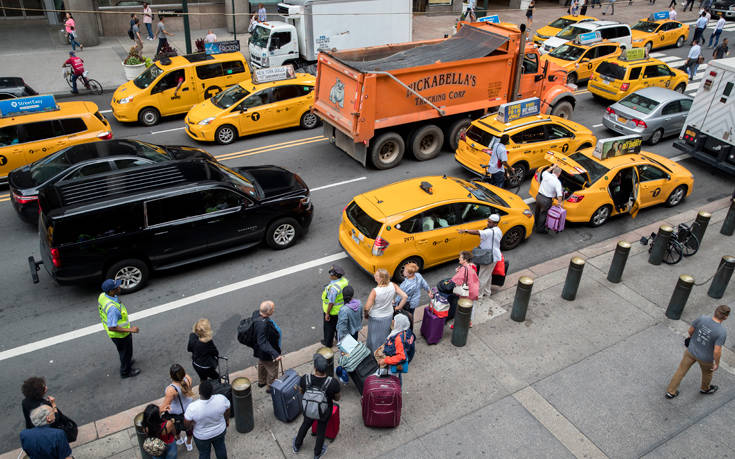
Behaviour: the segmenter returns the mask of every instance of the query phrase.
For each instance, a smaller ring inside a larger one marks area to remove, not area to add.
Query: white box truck
[[[703,77],[701,83],[681,132],[679,139],[674,142],[674,147],[714,167],[735,175],[735,57],[710,61]]]
[[[339,50],[397,43],[409,42],[412,38],[412,0],[288,0],[277,5],[278,13],[285,20],[257,23],[249,39],[250,64],[255,68],[273,67],[291,64],[298,70],[310,70],[314,73],[319,48]]]

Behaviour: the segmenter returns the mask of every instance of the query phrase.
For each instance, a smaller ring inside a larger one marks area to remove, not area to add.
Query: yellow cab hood
[[[651,37],[655,34],[647,32],[646,32],[639,30],[631,30],[631,37],[633,41],[639,40],[643,40],[647,38]]]
[[[562,29],[560,29],[547,25],[543,27],[542,27],[536,31],[536,34],[550,37],[554,36]]]
[[[543,56],[542,55],[542,59],[549,62],[549,73],[556,71],[563,70],[564,72],[568,72],[574,68],[576,62],[564,60],[556,57],[553,57],[547,54]]]
[[[134,97],[140,94],[146,90],[136,87],[133,81],[127,81],[118,87],[115,91],[113,95],[113,100],[118,101],[121,99],[132,96]]]
[[[195,124],[204,119],[217,116],[224,111],[216,106],[211,102],[211,98],[193,106],[189,111],[186,117],[189,121]]]

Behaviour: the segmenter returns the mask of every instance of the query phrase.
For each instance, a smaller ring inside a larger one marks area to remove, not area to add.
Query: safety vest
[[[322,295],[323,311],[325,313],[327,312],[330,302],[327,295],[330,289],[334,287],[338,290],[333,306],[330,312],[330,315],[337,315],[339,311],[344,303],[344,299],[343,296],[342,291],[348,284],[348,280],[344,277],[342,277],[337,280],[327,285],[324,290]]]
[[[98,308],[101,321],[104,328],[110,338],[123,338],[129,335],[129,332],[109,331],[107,323],[107,317],[110,307],[115,307],[121,312],[121,317],[117,323],[117,327],[126,328],[130,327],[127,310],[123,304],[108,297],[105,293],[101,293],[98,298]]]

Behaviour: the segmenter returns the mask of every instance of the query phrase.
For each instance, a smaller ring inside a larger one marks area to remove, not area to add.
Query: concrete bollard
[[[585,260],[580,257],[573,257],[570,262],[564,286],[562,292],[561,297],[569,301],[573,301],[575,299],[581,279],[583,270],[585,265]]]
[[[624,241],[619,241],[616,247],[611,263],[607,277],[607,280],[613,283],[619,283],[621,280],[623,272],[625,268],[631,247],[631,243]]]
[[[673,320],[679,320],[681,316],[693,286],[694,286],[695,280],[692,276],[684,274],[679,277],[666,311],[665,316]]]
[[[650,264],[657,265],[661,264],[667,249],[669,240],[671,237],[674,230],[670,225],[662,225],[659,229],[658,233],[653,242],[653,246],[648,261]]]
[[[455,314],[451,342],[455,347],[462,347],[466,345],[470,325],[473,306],[473,301],[468,298],[460,298],[458,301],[457,309]]]
[[[138,441],[140,452],[142,459],[154,459],[143,450],[143,444],[146,438],[146,434],[143,425],[143,419],[144,413],[142,412],[137,414],[134,418],[134,425],[136,434]]]
[[[703,238],[709,222],[711,218],[711,213],[704,211],[700,211],[697,215],[694,223],[691,228],[691,232],[696,236],[701,248]]]
[[[517,322],[524,322],[533,286],[534,280],[527,276],[521,276],[518,281],[511,315],[511,319]]]
[[[243,377],[237,377],[232,383],[233,406],[236,428],[239,433],[248,433],[254,429],[254,417],[252,395],[251,381],[247,378]]]
[[[730,207],[727,214],[720,231],[721,234],[729,236],[732,236],[735,231],[735,199],[732,199],[731,202]]]
[[[327,372],[327,376],[334,377],[334,353],[331,348],[327,347],[322,347],[316,352],[321,355],[326,359],[328,363]]]
[[[719,299],[723,297],[726,289],[729,283],[735,269],[735,257],[727,255],[722,257],[722,258],[717,271],[713,278],[707,293],[711,298]]]

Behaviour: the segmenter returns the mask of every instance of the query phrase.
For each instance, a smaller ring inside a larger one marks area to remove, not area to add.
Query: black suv
[[[39,265],[43,264],[50,275],[60,283],[70,283],[90,279],[113,278],[122,280],[123,292],[128,293],[138,290],[146,284],[151,270],[164,270],[252,247],[264,241],[273,249],[284,249],[291,246],[311,223],[313,211],[308,187],[299,176],[277,166],[245,167],[230,169],[208,160],[166,161],[165,162],[114,172],[101,176],[64,180],[41,189],[39,195],[39,230],[42,261],[28,257],[33,281],[38,282]]]

